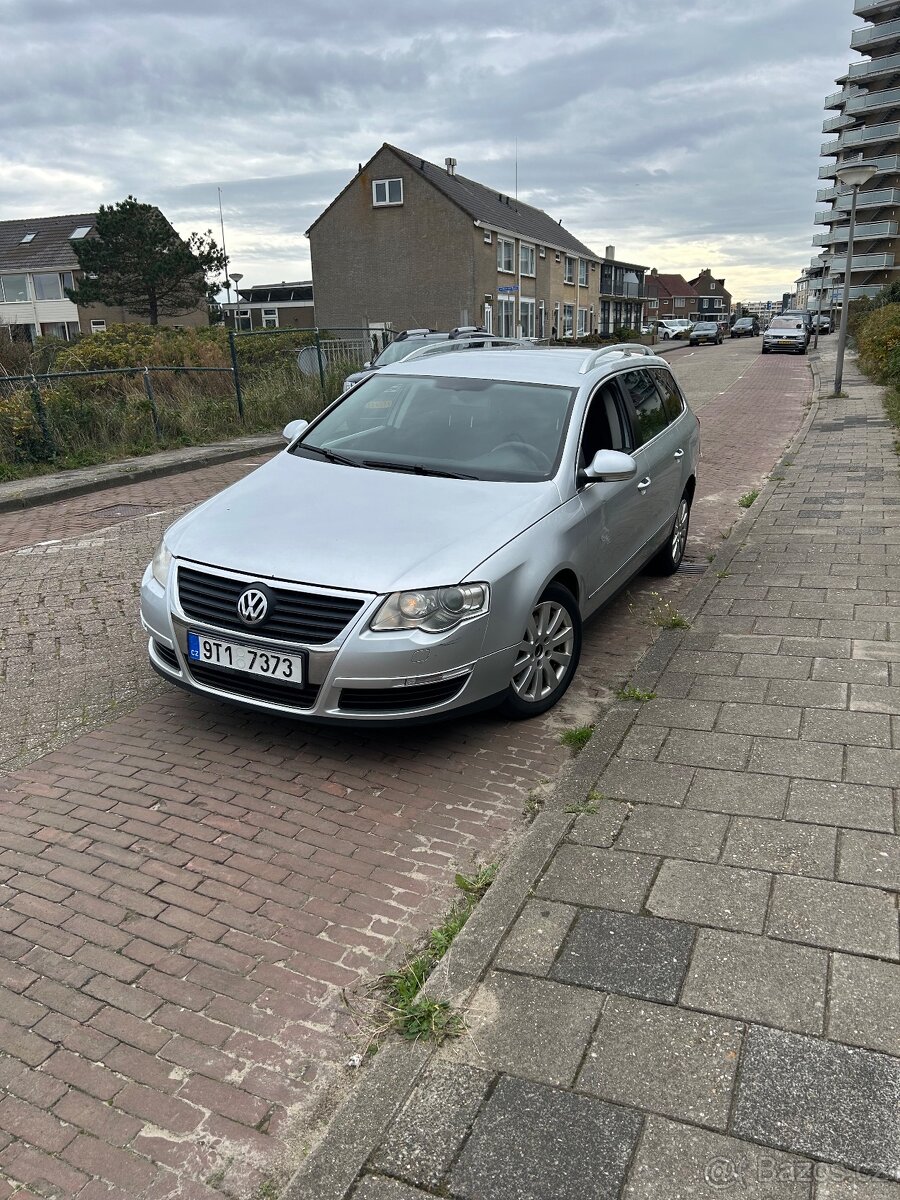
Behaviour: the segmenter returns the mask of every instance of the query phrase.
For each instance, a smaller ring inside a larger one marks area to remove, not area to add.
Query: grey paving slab
[[[896,788],[900,787],[900,749],[874,749],[848,745],[846,753],[845,779],[849,782],[883,786]]]
[[[765,679],[755,678],[741,678],[713,675],[693,678],[689,693],[690,697],[702,700],[723,701],[731,701],[737,703],[762,703],[769,683]]]
[[[853,639],[852,657],[869,661],[879,661],[896,662],[900,661],[900,649],[892,642],[873,640]]]
[[[724,733],[709,733],[701,731],[675,729],[669,735],[659,753],[659,761],[703,768],[739,770],[746,766],[751,746],[751,739],[746,736]]]
[[[647,910],[656,915],[715,927],[761,933],[763,929],[770,887],[770,877],[763,872],[680,860],[667,860],[662,865],[647,902]]]
[[[816,741],[790,740],[759,737],[754,739],[749,765],[750,771],[805,778],[839,780],[843,779],[843,748],[839,745]]]
[[[828,1036],[838,1041],[863,1046],[900,1057],[900,969],[894,964],[872,959],[834,953],[829,991]]]
[[[812,658],[808,656],[744,654],[737,672],[738,676],[760,677],[767,679],[780,679],[805,680],[809,679],[812,667]],[[786,622],[776,622],[781,625]]]
[[[529,900],[502,944],[493,964],[498,968],[545,977],[552,965],[569,929],[579,910],[571,906],[543,900]]]
[[[853,711],[876,712],[894,714],[900,714],[900,690],[891,686],[864,684],[852,684],[850,691],[849,708]]]
[[[659,763],[627,760],[618,757],[613,759],[598,779],[597,786],[604,795],[613,798],[649,803],[681,805],[694,776],[694,771],[690,768]]]
[[[900,891],[900,836],[858,831],[846,831],[841,836],[837,875],[840,880]]]
[[[870,1051],[850,1048],[819,1039],[753,1025],[747,1035],[737,1089],[732,1133],[796,1153],[837,1162],[856,1170],[878,1173],[889,1179],[900,1178],[900,1060]]]
[[[811,677],[815,680],[870,684],[887,684],[889,677],[888,664],[853,658],[845,660],[818,658],[813,665]]]
[[[726,1127],[731,1089],[741,1045],[741,1026],[734,1022],[665,1005],[653,1004],[625,997],[610,996],[578,1080],[578,1088],[598,1095],[605,1099],[663,1115],[682,1118],[718,1128]]]
[[[814,1200],[900,1200],[900,1185],[825,1164],[819,1164],[819,1178],[814,1186]]]
[[[590,910],[582,912],[568,936],[550,975],[556,980],[645,999],[674,1002],[678,996],[694,942],[695,928],[682,923],[621,913]]]
[[[670,664],[670,670],[696,675],[703,674],[707,675],[724,676],[736,674],[741,655],[735,652],[678,651],[673,657]]]
[[[822,1034],[825,1014],[828,955],[826,951],[793,945],[768,938],[704,928],[699,932],[681,1002],[687,1006],[747,1021],[755,1021],[802,1033]]]
[[[370,1159],[369,1166],[373,1171],[393,1176],[424,1188],[436,1188],[441,1184],[481,1105],[494,1078],[492,1074],[467,1065],[435,1061],[424,1072],[419,1083],[388,1130],[383,1141]]]
[[[862,746],[890,748],[891,744],[890,717],[884,714],[853,712],[841,712],[821,710],[807,710],[804,715],[802,736],[806,739]]]
[[[687,793],[685,806],[724,813],[763,816],[778,818],[784,813],[788,792],[788,779],[770,775],[728,771],[698,770]]]
[[[775,680],[768,683],[766,695],[766,703],[794,706],[845,709],[847,705],[848,693],[848,685],[844,683],[815,680]]]
[[[440,1054],[443,1059],[454,1063],[465,1062],[486,1070],[501,1071],[553,1085],[568,1086],[573,1082],[604,1000],[603,995],[593,990],[500,971],[491,971],[477,990],[466,1013],[466,1033],[456,1040],[445,1042]]]
[[[640,910],[648,893],[658,860],[647,856],[594,847],[567,844],[560,847],[536,889],[538,896],[566,903],[636,912]]]
[[[711,862],[717,861],[730,821],[726,815],[697,809],[679,809],[649,805],[641,805],[634,808],[616,840],[616,848],[654,855],[692,859]]]
[[[786,816],[794,820],[851,828],[893,832],[894,825],[892,792],[887,788],[862,786],[825,781],[794,780],[791,784]]]
[[[782,652],[791,655],[810,655],[814,658],[813,669],[813,677],[815,677],[815,666],[817,660],[842,660],[850,658],[851,648],[850,638],[830,637],[826,635],[813,637],[787,637],[782,639]]]
[[[636,717],[637,723],[667,726],[673,728],[704,730],[712,730],[720,707],[716,702],[703,701],[655,699],[641,705]]]
[[[900,958],[896,904],[890,893],[869,887],[791,876],[776,876],[771,909],[766,930],[772,936],[862,954],[876,955],[894,960]]]
[[[577,817],[569,834],[569,840],[575,843],[607,847],[611,845],[628,815],[631,807],[626,803],[604,797],[595,801],[590,801],[598,811],[591,813],[586,813]]]
[[[795,738],[799,736],[802,709],[795,707],[774,705],[737,703],[723,703],[716,725],[716,731],[787,738]]]
[[[619,748],[619,753],[622,758],[630,760],[654,760],[667,736],[668,730],[655,725],[633,725],[624,738]]]
[[[612,1200],[618,1196],[643,1122],[638,1114],[587,1096],[564,1092],[514,1078],[502,1077],[481,1114],[451,1174],[451,1194],[466,1200]]]
[[[807,823],[757,818],[737,817],[732,820],[721,862],[726,864],[749,867],[767,871],[832,878],[834,874],[837,832],[834,828]]]
[[[352,1195],[352,1200],[429,1200],[429,1194],[394,1179],[372,1175],[366,1175],[361,1178],[354,1188]]]
[[[653,1116],[647,1119],[622,1200],[713,1200],[730,1195],[746,1200],[809,1200],[811,1165],[809,1161],[689,1125]]]

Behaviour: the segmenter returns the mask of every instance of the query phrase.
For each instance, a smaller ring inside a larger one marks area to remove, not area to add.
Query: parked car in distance
[[[831,319],[829,314],[818,314],[813,317],[812,325],[814,332],[817,327],[820,334],[827,334],[831,332]]]
[[[812,335],[814,315],[809,310],[785,310],[781,315],[799,319],[802,321],[806,330],[807,340],[807,345]]]
[[[689,336],[689,341],[691,346],[703,344],[723,344],[723,334],[718,322],[711,321],[709,322],[699,322],[694,325]]]
[[[742,317],[737,319],[731,327],[730,336],[734,338],[748,336],[758,336],[760,331],[759,320],[755,317]]]
[[[808,332],[800,314],[774,316],[762,337],[761,352],[765,354],[771,351],[786,350],[801,354],[806,354],[808,339]]]
[[[294,420],[285,429],[288,448],[245,478],[180,518],[165,533],[142,580],[141,614],[151,666],[167,681],[205,696],[303,720],[376,723],[429,720],[496,705],[514,719],[539,715],[562,698],[578,666],[584,621],[646,566],[665,575],[677,570],[684,554],[699,457],[699,427],[666,361],[642,347],[615,346],[586,351],[535,348],[437,355],[388,365],[342,395],[310,423]]]
[[[401,361],[425,344],[445,342],[458,339],[466,339],[486,335],[486,331],[480,327],[466,326],[447,332],[439,332],[432,329],[421,328],[402,331],[391,341],[387,343],[376,357],[365,363],[360,370],[352,373],[344,379],[343,390],[345,391],[372,373],[390,364]]]
[[[685,319],[665,318],[655,321],[657,333],[662,341],[678,338],[687,340],[693,323]]]

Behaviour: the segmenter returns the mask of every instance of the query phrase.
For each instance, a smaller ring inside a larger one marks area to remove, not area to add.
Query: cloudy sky
[[[611,243],[621,257],[690,276],[709,265],[739,299],[780,297],[810,258],[824,98],[851,59],[852,0],[521,0],[511,5],[476,0],[214,0],[1,0],[0,21],[6,52],[0,110],[0,219],[87,211],[133,194],[160,207],[183,234],[212,227],[219,241],[218,191],[221,186],[230,269],[243,272],[245,284],[310,277],[307,227],[385,140],[437,163],[456,156],[459,173],[511,194],[519,197],[546,210],[600,254]]]

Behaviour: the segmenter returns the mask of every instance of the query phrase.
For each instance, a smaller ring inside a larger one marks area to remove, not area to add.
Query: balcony
[[[851,94],[849,88],[844,88],[827,96],[823,107],[828,110],[836,108],[841,108]]]
[[[893,221],[887,221],[867,224],[857,224],[855,228],[854,241],[897,237],[900,232],[900,223]],[[830,232],[813,235],[812,244],[818,246],[829,246],[846,242],[849,228],[849,223],[834,226]]]
[[[900,88],[893,88],[880,91],[859,94],[848,100],[844,114],[845,118],[852,114],[865,113],[882,109],[900,106]],[[840,117],[832,119],[840,120]]]
[[[840,189],[837,187],[830,187],[832,188],[820,189],[816,192],[816,202],[830,202],[837,198],[840,193]]]
[[[820,156],[837,155],[840,151],[842,143],[839,139],[828,142],[822,144],[820,148]]]
[[[900,73],[900,54],[893,54],[873,60],[854,63],[849,68],[847,75],[848,80],[867,83],[873,79],[880,76]],[[900,0],[897,0],[898,8],[900,10]],[[826,104],[826,108],[831,106]]]
[[[859,285],[849,287],[849,299],[851,301],[865,297],[869,298],[873,298],[879,294],[882,290],[882,285]],[[842,305],[843,288],[839,286],[832,289],[832,305]]]
[[[854,255],[852,260],[851,273],[866,271],[882,270],[893,267],[895,257],[893,253],[875,254]],[[846,269],[847,260],[846,256],[833,258],[830,265],[833,274],[843,274]]]
[[[885,174],[900,173],[900,155],[887,155],[870,159],[877,166],[879,173]],[[818,175],[819,179],[835,179],[835,172],[840,163],[830,163],[819,168]]]
[[[839,150],[849,147],[866,146],[884,142],[897,141],[900,137],[900,122],[891,122],[846,130],[841,133],[835,144]],[[835,150],[826,150],[824,145],[821,153],[835,153]]]
[[[842,114],[825,120],[822,125],[822,133],[832,133],[846,127],[852,126],[855,122],[853,116]]]
[[[877,17],[891,14],[896,10],[900,15],[900,0],[855,0],[853,8],[853,14],[864,19],[873,19]]]
[[[852,32],[851,39],[851,48],[867,52],[873,47],[896,40],[900,38],[900,19],[887,21],[872,27],[863,27]]]

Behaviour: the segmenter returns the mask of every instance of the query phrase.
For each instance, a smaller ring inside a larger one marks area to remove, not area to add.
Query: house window
[[[272,329],[277,329],[279,326],[277,308],[264,308],[262,311],[262,322],[263,328]]]
[[[492,230],[484,230],[483,240],[485,244],[492,244]]]
[[[710,280],[709,285],[710,287],[710,291],[715,290],[716,282],[715,280]]]
[[[674,308],[685,308],[685,297],[681,296],[675,296],[674,299]]]
[[[498,272],[509,273],[514,273],[515,268],[514,263],[515,243],[511,240],[503,238],[498,238],[497,249],[497,268]]]
[[[524,337],[535,337],[535,300],[524,298],[520,300],[520,313],[521,335]]]
[[[562,335],[565,337],[573,337],[574,306],[570,304],[563,305],[563,326]]]
[[[92,226],[78,226],[69,236],[69,240],[79,240],[85,238],[90,233]]]
[[[29,298],[25,274],[8,274],[0,276],[0,302],[11,303],[19,303],[28,302]]]
[[[238,331],[249,331],[252,327],[251,312],[249,308],[236,310],[235,326]]]
[[[63,292],[59,273],[51,274],[34,274],[32,278],[36,300],[58,300],[63,298]]]
[[[106,320],[91,319],[90,325],[91,333],[94,334],[106,332]]]
[[[36,236],[36,233],[30,232],[24,235],[21,240],[21,244],[28,244],[32,242]]]
[[[585,288],[588,284],[588,265],[587,260],[579,259],[579,285]]]
[[[401,205],[403,201],[403,181],[399,178],[374,180],[372,184],[373,206],[382,206]]]
[[[545,247],[540,245],[539,250],[539,258],[544,259],[546,255]]]
[[[511,338],[515,333],[515,302],[513,298],[499,298],[497,303],[498,317],[498,325],[497,332],[499,336]]]
[[[574,284],[575,278],[575,261],[574,257],[566,256],[564,266],[564,282],[568,284]]]
[[[587,310],[579,306],[577,314],[577,330],[578,336],[583,336],[588,332],[587,325]]]
[[[67,327],[65,322],[50,322],[48,323],[41,323],[41,335],[45,337],[50,337],[62,340],[67,340]]]
[[[520,243],[520,274],[524,276],[535,276],[535,246],[524,243]]]
[[[557,251],[555,254],[555,262],[560,264],[561,260],[561,253]]]
[[[659,305],[659,301],[658,298],[648,298],[647,302],[649,309],[658,309]]]

